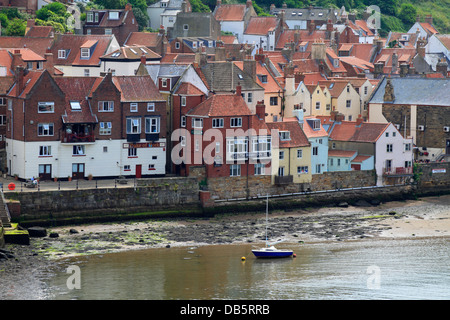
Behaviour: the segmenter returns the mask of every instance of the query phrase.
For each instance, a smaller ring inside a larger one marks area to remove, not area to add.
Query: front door
[[[142,166],[143,165],[139,164],[137,165],[136,166],[136,178],[141,178],[142,172]]]
[[[85,167],[84,163],[73,163],[72,166],[72,178],[75,179],[84,179],[85,175]]]
[[[39,167],[39,176],[40,180],[49,180],[52,178],[51,173],[51,164],[40,164]]]

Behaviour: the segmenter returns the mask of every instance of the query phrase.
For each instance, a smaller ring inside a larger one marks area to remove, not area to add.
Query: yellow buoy
[[[241,256],[241,260],[244,261],[247,259],[243,256],[242,258]]]

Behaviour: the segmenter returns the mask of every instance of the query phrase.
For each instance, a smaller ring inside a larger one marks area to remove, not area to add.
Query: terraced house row
[[[161,1],[149,6],[150,23],[160,25],[158,32],[140,32],[122,28],[123,24],[133,25],[133,13],[129,6],[122,10],[90,10],[83,34],[57,34],[50,26],[37,26],[30,20],[25,37],[0,37],[0,134],[1,164],[4,172],[17,178],[66,179],[105,178],[123,176],[139,178],[168,175],[192,176],[201,172],[200,179],[270,176],[270,184],[280,186],[295,184],[308,186],[316,175],[332,172],[372,171],[378,185],[410,181],[414,161],[443,161],[450,152],[450,135],[448,59],[448,35],[439,35],[428,16],[426,23],[416,22],[417,30],[404,34],[390,33],[387,39],[380,38],[367,20],[360,20],[345,11],[310,7],[300,10],[271,7],[272,17],[257,17],[250,1],[245,4],[218,4],[214,12],[199,15],[191,12],[189,1]],[[217,28],[229,32],[223,36]]]

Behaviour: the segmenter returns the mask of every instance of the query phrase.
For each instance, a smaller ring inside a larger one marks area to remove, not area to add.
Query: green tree
[[[210,12],[210,8],[206,5],[200,0],[190,0],[191,5],[192,9],[192,12]]]
[[[416,7],[409,3],[402,3],[399,14],[399,16],[398,16],[405,25],[406,26],[410,26],[414,24],[416,20],[417,12],[417,11]]]
[[[142,31],[143,31],[145,27],[147,27],[149,22],[149,18],[148,15],[143,13],[141,9],[137,7],[133,7],[132,10],[138,24],[139,29],[137,30]]]
[[[6,29],[5,34],[8,36],[24,36],[26,28],[26,22],[23,20],[16,18],[11,21]]]

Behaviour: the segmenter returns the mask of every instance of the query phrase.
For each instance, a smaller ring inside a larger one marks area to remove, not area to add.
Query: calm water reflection
[[[244,299],[450,299],[450,273],[449,264],[450,250],[448,239],[418,239],[414,240],[368,240],[356,242],[343,242],[289,245],[298,257],[279,260],[257,260],[251,254],[252,245],[231,245],[154,249],[77,258],[64,261],[59,272],[48,283],[51,289],[51,299]],[[70,275],[65,272],[67,265],[79,265],[81,273],[81,289],[68,290],[66,283]],[[374,273],[368,274],[368,268],[374,266],[379,272],[379,289],[374,289],[373,281],[378,274]],[[242,256],[246,257],[245,262],[241,261]]]

